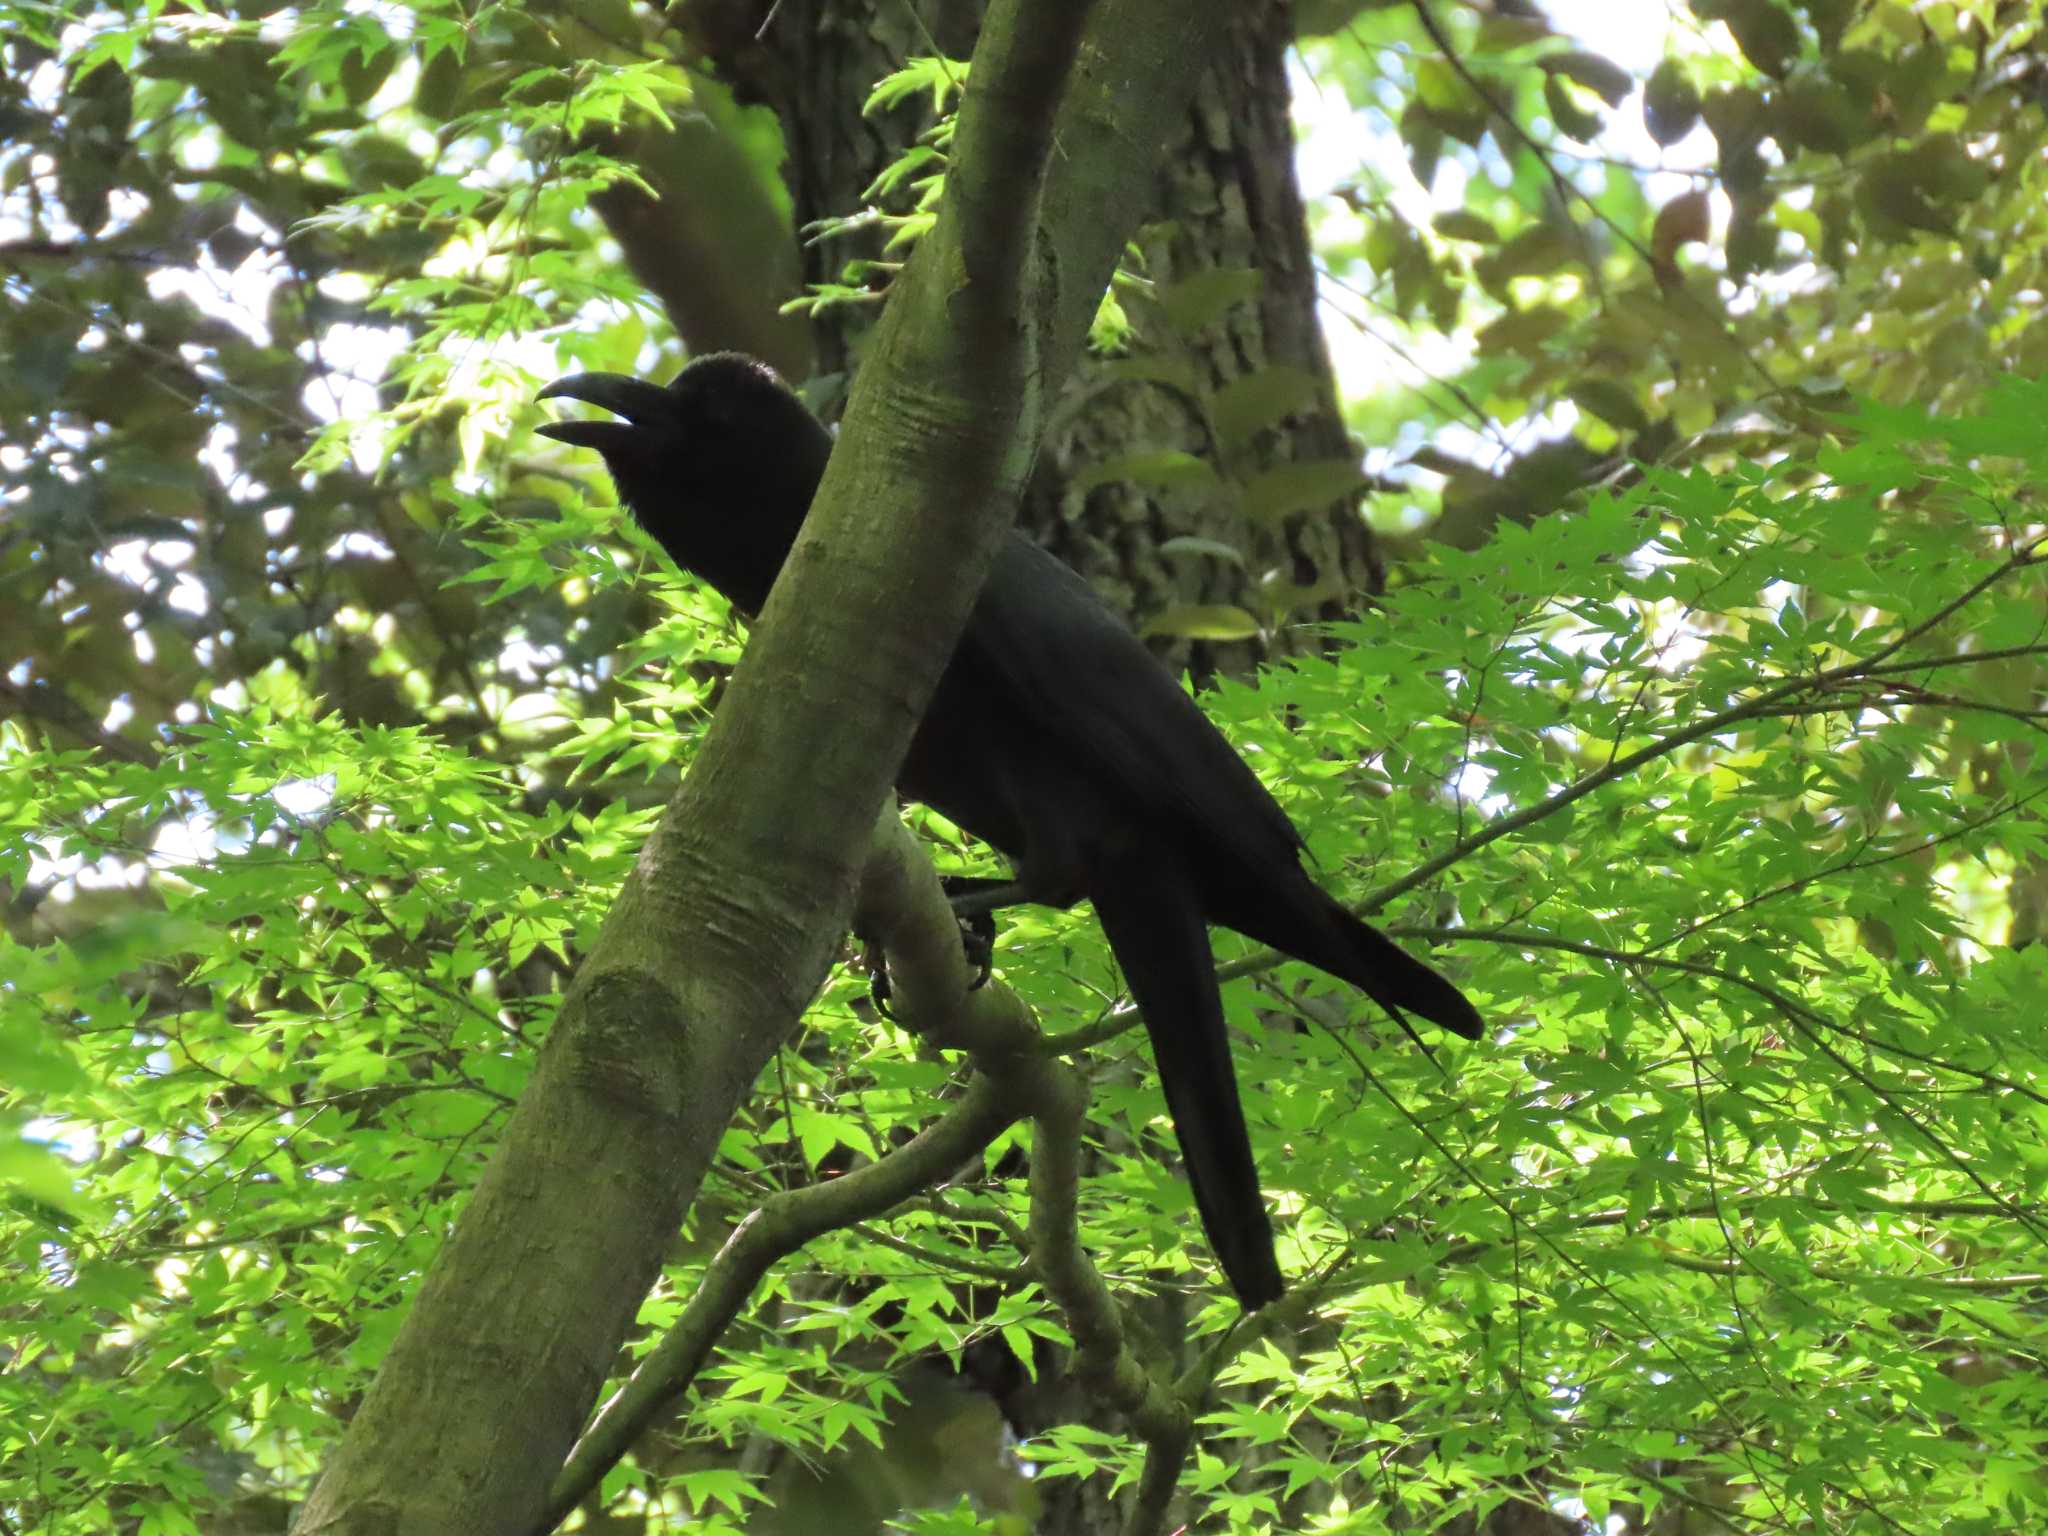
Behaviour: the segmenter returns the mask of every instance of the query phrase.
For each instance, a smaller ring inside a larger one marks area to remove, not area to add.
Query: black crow
[[[1482,1033],[1481,1017],[1455,986],[1325,894],[1302,868],[1302,838],[1262,783],[1130,628],[1058,560],[1015,532],[1008,535],[906,755],[896,785],[1005,854],[1016,869],[1012,897],[1060,906],[1091,900],[1146,1025],[1203,1224],[1229,1282],[1247,1308],[1273,1301],[1284,1289],[1239,1100],[1206,925],[1218,923],[1350,982],[1398,1018],[1409,1011],[1470,1039]],[[694,360],[667,388],[627,376],[583,373],[552,383],[541,394],[598,404],[621,420],[556,422],[539,429],[552,438],[601,452],[623,502],[678,565],[709,582],[749,617],[759,612],[804,520],[833,443],[828,431],[767,366],[734,353]]]

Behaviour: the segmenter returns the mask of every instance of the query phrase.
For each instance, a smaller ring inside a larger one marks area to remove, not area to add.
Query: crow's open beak
[[[637,438],[636,428],[660,426],[672,417],[675,401],[668,390],[639,378],[611,373],[588,373],[569,376],[549,384],[539,392],[538,399],[568,398],[599,405],[625,421],[566,421],[546,423],[535,430],[542,435],[570,444],[606,452],[618,450]]]

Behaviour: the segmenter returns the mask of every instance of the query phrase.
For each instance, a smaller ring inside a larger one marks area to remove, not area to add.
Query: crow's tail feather
[[[1230,1284],[1248,1310],[1278,1298],[1284,1287],[1237,1089],[1204,915],[1196,882],[1172,847],[1152,842],[1103,860],[1094,870],[1091,893],[1096,911],[1144,1020],[1204,1229]]]
[[[1324,954],[1300,956],[1358,987],[1391,1012],[1414,1014],[1467,1039],[1478,1039],[1486,1027],[1476,1008],[1449,979],[1317,888],[1323,909],[1322,925],[1330,937],[1324,942]]]
[[[1470,1040],[1482,1037],[1486,1025],[1477,1010],[1453,983],[1434,968],[1355,915],[1317,885],[1297,866],[1286,881],[1239,881],[1213,896],[1212,918],[1257,941],[1332,974],[1363,991],[1406,1027],[1405,1015],[1413,1014]]]

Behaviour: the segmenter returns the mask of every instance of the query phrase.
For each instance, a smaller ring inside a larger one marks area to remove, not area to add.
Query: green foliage
[[[1968,402],[2005,372],[2041,373],[2040,328],[2017,318],[2016,298],[2041,280],[2042,118],[2025,83],[2040,36],[2037,6],[1782,5],[1778,0],[1701,0],[1692,13],[1712,30],[1671,29],[1668,55],[1640,86],[1540,20],[1434,8],[1427,28],[1413,6],[1370,7],[1339,37],[1305,44],[1316,79],[1396,137],[1408,163],[1369,162],[1313,218],[1332,275],[1371,304],[1373,337],[1423,348],[1441,330],[1475,333],[1470,361],[1438,378],[1409,360],[1402,387],[1376,389],[1353,419],[1374,443],[1417,423],[1456,423],[1479,434],[1524,417],[1575,432],[1589,447],[1681,464],[1740,453],[1797,451],[1814,390],[1846,387],[1890,401]],[[1445,491],[1443,537],[1470,547],[1489,537],[1499,506],[1461,504]],[[1694,209],[1699,228],[1678,237],[1670,216]],[[1634,160],[1638,119],[1652,155]],[[1556,493],[1515,514],[1542,515]],[[1440,40],[1458,51],[1454,66],[1436,52]],[[1426,483],[1413,498],[1436,509]],[[1725,25],[1735,50],[1714,46]]]
[[[1782,468],[1727,481],[1669,471],[1535,535],[1508,526],[1484,553],[1444,556],[1395,611],[1338,629],[1343,646],[1208,701],[1307,829],[1319,864],[1358,896],[1399,888],[1383,919],[1427,930],[1502,1032],[1481,1046],[1436,1042],[1439,1069],[1313,972],[1256,966],[1228,988],[1255,1137],[1284,1218],[1283,1253],[1329,1332],[1239,1341],[1189,1484],[1215,1517],[1267,1525],[1284,1497],[1340,1480],[1362,1455],[1401,1469],[1389,1496],[1418,1515],[1479,1509],[1561,1454],[1589,1508],[1707,1497],[1741,1518],[1796,1501],[1823,1523],[1910,1501],[1924,1529],[2038,1518],[2041,1486],[2012,1472],[2048,1419],[2031,1322],[2043,1181],[2039,954],[1986,947],[2001,882],[2041,849],[2032,703],[2012,703],[2010,669],[2040,654],[2038,530],[2015,521],[2014,487],[2047,470],[2048,388],[2006,385],[1981,417],[1951,424],[1874,410],[1847,424],[1822,481]],[[34,1135],[80,1172],[77,1209],[18,1202],[10,1310],[39,1320],[1,1420],[51,1529],[90,1528],[107,1473],[177,1504],[206,1497],[188,1470],[200,1445],[258,1480],[303,1478],[330,1433],[317,1402],[356,1390],[524,1075],[560,971],[590,934],[648,821],[623,806],[525,808],[501,772],[421,731],[354,728],[282,684],[262,703],[185,726],[176,751],[131,765],[12,743],[4,787],[24,836],[0,873],[16,890],[53,882],[42,939],[5,945],[5,1035],[43,1040]],[[1031,1286],[973,1297],[946,1279],[948,1255],[1013,1265],[1022,1189],[998,1178],[963,1183],[876,1235],[831,1233],[771,1284],[779,1327],[736,1332],[700,1384],[681,1443],[719,1446],[761,1433],[818,1451],[883,1436],[893,1361],[1000,1333],[1026,1362],[1066,1335]],[[847,977],[726,1141],[726,1170],[647,1321],[659,1325],[716,1249],[725,1213],[845,1158],[877,1157],[944,1096],[947,1068],[862,1017]],[[1162,1161],[1163,1110],[1128,1022],[1094,1052],[1101,1167],[1083,1193],[1092,1257],[1120,1287],[1200,1286],[1197,1336],[1220,1340],[1235,1310],[1206,1287],[1185,1190]],[[1005,931],[1000,966],[1056,1030],[1103,1017],[1117,983],[1092,923],[1032,913]],[[674,733],[673,698],[648,690],[620,701],[621,730],[563,738],[576,779],[616,782],[624,744]],[[1131,1444],[1068,1425],[1029,1447],[1044,1476],[1134,1474]],[[1933,551],[1881,510],[1910,480],[1916,506],[1962,531]],[[754,1496],[704,1470],[678,1495],[699,1509]],[[857,1297],[804,1301],[807,1275],[864,1275]],[[127,1379],[159,1382],[141,1424],[123,1408]],[[130,901],[125,868],[147,869],[147,904]]]
[[[32,1469],[39,1519],[87,1530],[109,1481],[130,1486],[137,1508],[201,1508],[211,1499],[199,1467],[262,1480],[304,1476],[325,1444],[330,1423],[319,1402],[356,1391],[387,1343],[398,1314],[376,1303],[424,1262],[490,1144],[490,1127],[523,1083],[553,999],[543,990],[500,985],[506,973],[573,950],[602,912],[592,895],[620,877],[645,827],[618,806],[585,817],[558,806],[528,815],[498,770],[417,730],[359,730],[281,688],[274,701],[186,726],[177,752],[147,766],[93,762],[11,741],[4,766],[10,793],[36,805],[40,827],[6,850],[0,873],[13,890],[47,892],[42,943],[0,940],[0,1033],[39,1036],[70,1070],[8,1079],[34,1111],[33,1133],[80,1173],[81,1211],[15,1210],[7,1307],[41,1319],[6,1386],[10,1466]],[[56,1402],[60,1438],[86,1457],[40,1455]],[[131,1397],[128,1379],[157,1384],[146,1403]],[[130,894],[145,871],[147,901]]]
[[[1408,161],[1366,170],[1315,212],[1322,257],[1394,343],[1458,337],[1448,374],[1359,393],[1353,423],[1414,453],[1442,542],[1403,565],[1386,608],[1328,631],[1334,648],[1203,698],[1303,826],[1323,877],[1453,970],[1498,1024],[1490,1041],[1416,1048],[1326,977],[1232,951],[1227,1000],[1297,1307],[1263,1334],[1220,1298],[1117,976],[1087,913],[1007,917],[998,966],[1087,1067],[1094,1091],[1082,1227],[1092,1259],[1182,1368],[1217,1367],[1182,1490],[1194,1530],[1381,1530],[1480,1522],[1528,1504],[1640,1530],[2012,1531],[2041,1524],[2044,1125],[2041,518],[2048,431],[2040,336],[2042,162],[2031,7],[1702,3],[1636,101],[1612,63],[1522,17],[1435,7],[1463,68],[1446,63],[1408,5],[1303,5],[1307,63]],[[281,11],[3,7],[0,562],[10,600],[0,736],[0,1294],[12,1351],[0,1384],[0,1519],[51,1534],[283,1523],[387,1346],[529,1070],[564,983],[692,752],[742,640],[727,611],[581,494],[583,465],[529,437],[533,380],[561,364],[651,372],[673,341],[601,250],[595,198],[633,174],[615,136],[731,104],[657,56],[628,9],[327,5]],[[745,1471],[764,1442],[817,1466],[902,1443],[909,1371],[999,1344],[1042,1381],[1074,1342],[1024,1264],[1016,1130],[929,1199],[817,1240],[770,1276],[669,1422],[605,1481],[608,1513],[731,1530],[786,1493]],[[947,1104],[957,1067],[872,1015],[860,976],[839,974],[739,1120],[642,1319],[641,1349],[678,1316],[735,1224],[764,1199],[885,1155]],[[1342,454],[1260,476],[1249,447],[1314,393],[1312,379],[1271,367],[1203,392],[1173,346],[1260,298],[1249,267],[1154,283],[1133,256],[1105,313],[1118,377],[1180,389],[1209,430],[1202,456],[1129,445],[1071,480],[1230,496],[1275,524],[1361,483]],[[899,255],[941,195],[959,64],[925,58],[884,83],[873,107],[941,120],[871,191]],[[1135,1484],[1143,1448],[1078,1416],[1029,1440],[1037,1487]],[[1014,1474],[1000,1492],[903,1494],[905,1529],[1021,1528],[1031,1503]],[[1711,214],[1701,226],[1586,138],[1637,114]],[[1301,608],[1277,583],[1254,604],[1161,612],[1156,634],[1230,639]],[[1472,443],[1520,424],[1574,434],[1501,464]],[[819,301],[874,303],[894,267],[873,261]],[[942,865],[986,871],[986,854],[924,817]],[[1231,544],[1187,539],[1162,552],[1245,563]]]
[[[935,55],[914,58],[876,84],[862,110],[869,116],[889,112],[921,97],[928,97],[932,125],[874,179],[863,195],[868,206],[845,215],[816,221],[803,232],[814,243],[861,235],[872,230],[886,234],[881,250],[902,257],[933,226],[944,190],[946,168],[957,125],[958,99],[969,77],[969,62]],[[901,262],[854,258],[842,268],[839,281],[819,283],[785,307],[792,312],[821,314],[838,307],[879,303],[886,297],[890,280]]]

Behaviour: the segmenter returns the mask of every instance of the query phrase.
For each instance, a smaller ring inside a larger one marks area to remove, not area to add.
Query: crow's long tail
[[[1100,862],[1090,873],[1093,904],[1145,1023],[1204,1229],[1233,1290],[1248,1309],[1278,1298],[1284,1287],[1237,1089],[1202,905],[1196,883],[1172,845],[1162,841],[1142,843]]]

